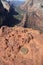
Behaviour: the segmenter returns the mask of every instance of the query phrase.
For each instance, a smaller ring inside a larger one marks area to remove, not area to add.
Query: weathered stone
[[[36,30],[31,29],[27,28],[19,27],[14,27],[10,28],[5,26],[5,27],[1,27],[0,30],[0,61],[1,59],[0,64],[2,65],[6,64],[7,65],[34,65],[32,64],[37,65],[42,65],[43,63],[43,34],[39,34],[41,33]],[[2,29],[4,28],[4,30]]]

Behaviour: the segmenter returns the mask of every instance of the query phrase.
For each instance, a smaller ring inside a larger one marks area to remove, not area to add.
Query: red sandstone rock
[[[0,65],[43,65],[43,34],[39,34],[41,33],[37,30],[29,29],[30,28],[16,27],[11,28],[5,27],[4,26],[4,31],[2,29],[2,27],[0,30],[2,30],[3,32],[2,32],[0,31],[0,35],[1,35],[0,38]]]

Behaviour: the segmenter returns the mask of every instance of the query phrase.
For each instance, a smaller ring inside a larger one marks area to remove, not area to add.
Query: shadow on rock
[[[19,13],[15,11],[16,10],[12,7],[11,6],[9,13],[5,8],[2,14],[0,15],[3,16],[2,19],[3,20],[1,26],[7,26],[11,27],[16,25],[16,24],[20,23],[20,20],[19,20],[12,16],[15,15],[19,15]],[[3,19],[4,17],[4,21]]]

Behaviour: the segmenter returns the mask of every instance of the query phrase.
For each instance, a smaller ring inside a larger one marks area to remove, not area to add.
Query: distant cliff
[[[25,25],[27,26],[25,27],[30,27],[38,29],[43,30],[43,3],[42,5],[43,1],[41,0],[30,0],[26,1],[21,7],[20,5],[21,10],[25,10],[27,12],[27,16],[28,18]]]

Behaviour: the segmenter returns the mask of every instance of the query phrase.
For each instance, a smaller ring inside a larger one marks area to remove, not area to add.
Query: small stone
[[[27,54],[28,53],[28,49],[24,47],[23,48],[22,46],[21,51],[23,54]]]

